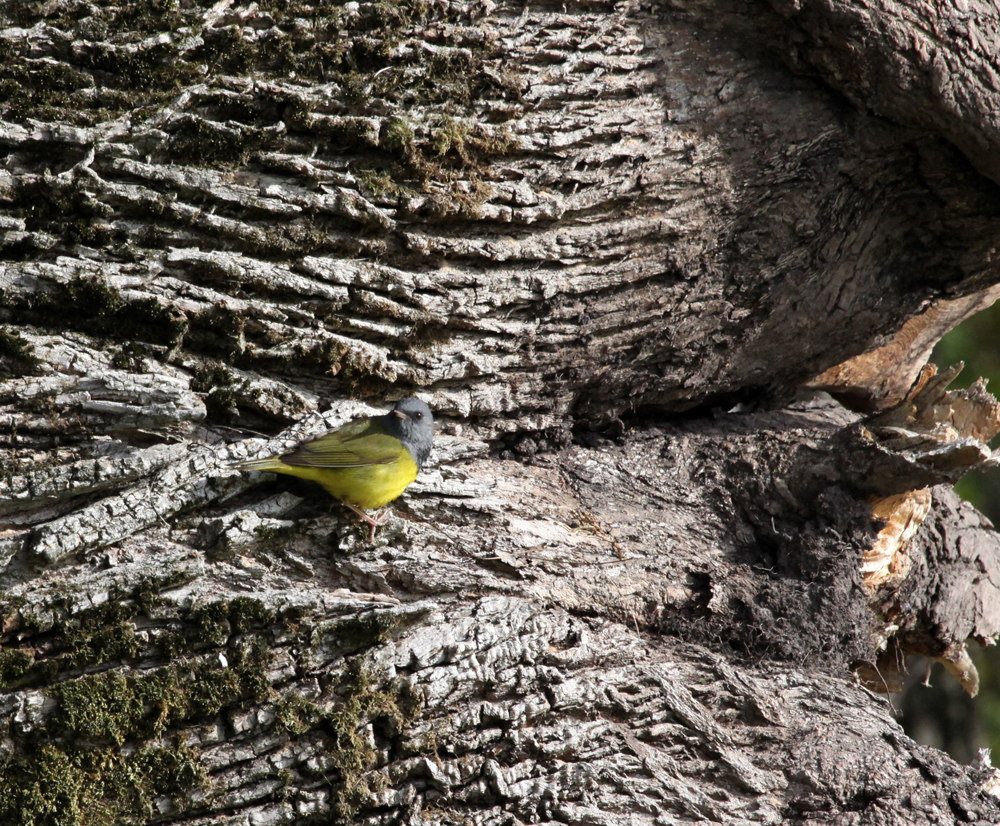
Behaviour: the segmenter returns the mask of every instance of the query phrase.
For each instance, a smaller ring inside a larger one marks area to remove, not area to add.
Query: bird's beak
[[[397,409],[392,411],[393,415],[401,419],[405,420],[410,418],[406,413],[402,411]]]

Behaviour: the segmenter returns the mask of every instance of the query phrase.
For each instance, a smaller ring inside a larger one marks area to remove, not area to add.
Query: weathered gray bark
[[[926,823],[1000,816],[989,762],[966,768],[905,738],[884,702],[861,686],[893,682],[892,661],[910,650],[940,659],[971,689],[964,641],[1000,635],[1000,539],[944,485],[990,457],[999,410],[981,387],[957,397],[919,367],[936,336],[995,293],[1000,219],[993,164],[1000,96],[989,82],[996,10],[971,8],[930,30],[877,5],[706,3],[537,6],[450,3],[138,9],[60,3],[11,7],[0,31],[3,259],[0,513],[3,603],[1,823],[301,823],[325,818],[362,823]],[[302,482],[255,478],[230,466],[417,391],[441,422],[433,459],[372,545],[351,515]],[[948,87],[904,81],[931,61],[930,45],[949,57]],[[879,415],[866,419],[824,396],[795,398],[808,381]],[[897,54],[897,44],[920,34],[921,49]]]

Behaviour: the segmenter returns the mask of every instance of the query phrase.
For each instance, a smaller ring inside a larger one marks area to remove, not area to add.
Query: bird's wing
[[[381,423],[371,420],[363,420],[349,423],[337,430],[303,443],[279,458],[288,465],[307,467],[337,467],[341,468],[392,463],[399,460],[402,452],[402,444],[398,439],[385,432]]]

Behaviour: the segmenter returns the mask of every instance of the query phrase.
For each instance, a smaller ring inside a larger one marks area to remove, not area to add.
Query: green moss
[[[482,204],[493,192],[486,179],[491,158],[508,154],[520,145],[516,136],[509,128],[489,128],[472,120],[463,120],[450,116],[443,116],[437,120],[426,137],[419,138],[409,122],[404,119],[391,120],[384,125],[380,139],[381,148],[395,155],[397,162],[385,174],[390,182],[407,182],[431,193],[419,215],[427,220],[456,214],[477,219]],[[370,186],[378,181],[372,161],[367,161],[369,172],[360,180]],[[378,189],[383,195],[391,191],[384,182]],[[397,196],[404,191],[397,185],[393,194]],[[427,186],[432,182],[436,185],[432,190]]]
[[[465,122],[446,116],[441,119],[432,131],[430,145],[435,153],[442,156],[450,154],[457,156],[464,164],[472,164],[475,156],[486,157],[506,154],[518,146],[518,142],[513,132],[506,128],[491,130],[475,123]]]
[[[133,621],[137,608],[131,604],[114,601],[80,613],[65,621],[57,621],[45,628],[35,627],[29,618],[15,624],[21,636],[45,632],[47,636],[44,659],[36,659],[35,653],[11,648],[0,649],[0,689],[30,684],[44,684],[54,679],[66,666],[80,667],[133,658],[140,652]]]
[[[30,64],[25,60],[19,58],[23,53],[20,47],[8,41],[0,58],[0,106],[6,119],[17,122],[22,121],[28,116],[64,120],[79,124],[87,123],[87,116],[82,112],[64,112],[75,92],[92,85],[89,75],[69,65],[60,63]]]
[[[203,719],[216,715],[221,709],[246,700],[260,702],[270,695],[270,684],[266,670],[271,658],[270,651],[263,645],[254,645],[226,650],[227,667],[220,669],[212,664],[203,663],[194,670],[194,677],[188,690],[179,696],[184,701],[175,711],[184,719]]]
[[[194,391],[205,394],[204,401],[206,408],[208,421],[213,422],[229,423],[233,418],[239,415],[238,408],[240,404],[256,406],[262,390],[253,386],[249,379],[238,379],[229,368],[220,362],[206,364],[194,370],[191,386]]]
[[[136,617],[142,614],[149,616],[161,602],[156,590],[178,584],[166,578],[162,583],[147,582],[137,587],[129,599],[110,601],[103,605],[76,614],[64,621],[55,623],[49,631],[50,659],[35,663],[29,671],[24,673],[25,659],[13,653],[7,654],[10,662],[9,672],[11,676],[38,678],[44,664],[45,674],[56,673],[68,664],[78,667],[132,659],[140,655],[141,645],[136,633]],[[156,645],[165,657],[172,659],[206,646],[220,647],[229,646],[234,636],[251,634],[266,635],[278,620],[276,614],[259,601],[251,598],[239,597],[233,600],[209,603],[188,615],[176,617],[182,631],[164,629],[156,635]],[[0,658],[11,649],[0,649]]]
[[[22,595],[11,595],[5,592],[0,592],[0,617],[2,620],[0,627],[5,628],[16,628],[20,627],[22,620],[22,611],[31,606],[28,598]],[[9,463],[4,462],[5,470]]]
[[[0,375],[15,376],[40,375],[42,371],[42,361],[35,356],[32,345],[16,332],[6,328],[0,328]]]
[[[231,359],[244,351],[246,347],[245,337],[246,317],[243,313],[219,306],[209,308],[195,315],[191,320],[192,334],[192,343],[197,344],[201,350],[215,353],[222,357]],[[205,374],[202,379],[203,387],[211,380],[211,375]],[[221,377],[220,371],[214,370],[214,375]]]
[[[63,235],[63,239],[70,245],[80,245],[99,248],[109,245],[114,241],[124,242],[128,238],[123,229],[116,233],[112,231],[111,227],[105,224],[94,223],[90,220],[76,219],[69,222]]]
[[[43,21],[75,34],[92,45],[75,54],[72,63],[28,61],[28,43],[0,43],[0,103],[8,120],[38,119],[90,124],[132,111],[140,117],[208,74],[246,75],[263,80],[293,76],[338,85],[340,101],[361,114],[375,96],[403,109],[446,106],[472,114],[480,100],[508,101],[513,118],[519,108],[521,83],[516,66],[499,63],[500,45],[474,26],[481,11],[414,0],[383,0],[347,10],[343,5],[296,2],[261,4],[261,12],[271,17],[267,33],[253,44],[246,41],[238,23],[204,29],[200,4],[153,3],[109,5],[79,3],[3,3],[10,19],[23,19],[28,26]],[[252,103],[209,93],[199,100],[200,110],[208,113],[206,119],[192,118],[180,124],[172,139],[173,151],[209,163],[240,163],[272,139],[256,128],[283,120],[291,130],[309,130],[311,114],[276,108],[268,100],[275,93],[263,88]],[[176,41],[164,42],[148,35],[174,33],[186,27],[199,32],[203,43],[194,49],[179,51]],[[399,50],[400,43],[412,36],[424,37],[442,48],[430,55],[420,50]],[[135,48],[137,35],[143,35],[142,47]]]
[[[74,54],[74,65],[27,60],[30,43],[7,43],[6,53],[0,56],[0,83],[3,114],[7,120],[22,121],[28,118],[88,125],[131,111],[139,112],[163,102],[183,84],[191,83],[202,74],[200,65],[181,56],[175,44],[152,40],[142,49],[126,49],[124,43],[100,41],[134,40],[136,34],[175,31],[179,26],[193,24],[197,8],[181,13],[175,3],[157,2],[113,5],[72,2],[52,4],[4,2],[0,15],[21,20],[27,27],[43,21],[93,44]]]
[[[157,645],[163,656],[169,660],[172,660],[190,650],[191,645],[186,636],[182,633],[178,633],[170,631],[163,631],[157,635],[156,640]]]
[[[229,619],[234,632],[240,634],[247,633],[252,630],[266,628],[276,622],[276,615],[274,611],[266,607],[264,603],[258,600],[246,597],[236,597],[229,602]]]
[[[192,752],[181,744],[172,748],[144,748],[126,756],[112,749],[87,750],[44,744],[28,754],[0,761],[0,822],[8,826],[144,826],[157,815],[153,803],[157,797],[170,796],[183,812],[186,795],[205,785],[206,773]]]
[[[6,690],[17,685],[31,675],[35,660],[33,654],[19,649],[3,648],[0,652],[0,688]]]
[[[63,285],[64,293],[71,303],[79,307],[83,314],[109,319],[115,318],[125,303],[119,291],[100,278],[95,276],[78,277]]]
[[[106,207],[95,200],[80,182],[57,179],[45,174],[20,180],[12,193],[8,208],[13,215],[24,220],[26,229],[30,232],[43,232],[51,234],[58,238],[66,238],[66,244],[70,243],[66,216],[72,216],[75,222],[87,222],[106,218]],[[83,158],[82,151],[70,150],[63,162],[75,163]]]
[[[45,659],[36,660],[33,652],[12,648],[0,648],[0,687],[17,685],[46,683],[68,667],[75,669],[136,658],[141,654],[143,645],[136,633],[137,616],[152,616],[156,608],[164,603],[158,591],[181,584],[184,573],[169,572],[158,580],[149,579],[141,581],[130,594],[41,627],[33,623],[30,617],[20,618],[19,611],[25,603],[20,598],[6,601],[4,619],[22,637],[43,633],[47,635]],[[270,632],[270,627],[279,620],[274,613],[257,600],[241,597],[229,602],[212,603],[187,616],[177,616],[175,620],[183,631],[164,629],[158,632],[154,640],[161,653],[169,660],[187,654],[200,647],[229,645],[232,635],[256,632]]]
[[[145,702],[158,699],[162,682],[160,674],[131,679],[114,670],[102,674],[61,683],[51,690],[59,706],[50,719],[48,728],[72,737],[80,737],[89,741],[119,745],[137,735],[149,737],[162,733],[162,728],[152,732],[142,723],[152,723],[156,718],[146,711]]]
[[[240,76],[248,73],[254,66],[257,55],[254,45],[244,40],[241,29],[237,28],[213,28],[203,31],[204,46],[195,53],[196,58],[205,60],[212,68],[212,74],[221,73]]]
[[[228,604],[222,601],[207,604],[199,608],[190,619],[189,626],[189,634],[192,641],[204,644],[225,645],[233,631],[229,621],[229,611]]]
[[[437,321],[427,321],[414,324],[410,333],[403,338],[408,348],[422,355],[426,355],[426,348],[432,347],[436,344],[450,340],[452,333],[448,326]]]
[[[52,824],[56,826],[75,826],[83,823],[82,817],[91,796],[83,793],[86,783],[86,776],[81,766],[62,750],[50,745],[44,746],[36,753],[26,757],[4,761],[0,773],[0,813],[3,817],[3,822],[18,826],[22,824]]]
[[[137,342],[128,341],[121,344],[113,353],[111,357],[111,365],[117,369],[133,372],[144,372],[147,353],[146,348]]]
[[[452,117],[444,117],[432,134],[431,147],[438,155],[447,155],[454,147],[461,156],[467,156],[464,150],[465,140],[469,130]]]
[[[193,642],[223,645],[235,634],[245,634],[251,631],[265,631],[278,620],[275,613],[258,600],[246,597],[237,597],[230,601],[213,602],[200,607],[190,620],[190,636]]]
[[[127,338],[138,338],[173,348],[181,345],[189,326],[187,318],[180,310],[160,302],[153,298],[140,299],[127,301],[124,309],[119,314],[117,331],[119,336]]]
[[[372,772],[377,756],[364,732],[365,725],[381,720],[392,729],[398,731],[409,725],[417,716],[421,704],[406,682],[395,681],[381,688],[361,662],[357,661],[350,664],[343,676],[340,689],[343,702],[336,710],[328,715],[326,723],[332,733],[334,743],[330,753],[341,775],[341,785],[337,788],[334,809],[337,815],[349,821],[362,805],[371,800],[372,796],[385,787],[385,777]]]
[[[157,591],[178,584],[176,575],[167,574],[159,580],[144,579],[124,598],[113,598],[101,605],[78,612],[65,620],[56,622],[51,629],[52,636],[51,649],[56,652],[65,651],[57,660],[46,661],[57,669],[62,660],[78,667],[104,664],[108,662],[132,659],[140,653],[140,643],[135,632],[135,618],[142,613],[148,615],[160,601]]]
[[[325,624],[317,629],[316,638],[340,653],[350,652],[377,645],[385,641],[394,629],[409,621],[408,616],[397,612],[372,612],[367,614]]]
[[[137,610],[136,606],[115,601],[81,613],[72,619],[76,626],[64,628],[64,636],[73,663],[77,665],[87,665],[132,658],[138,654],[139,644],[135,634],[135,627],[132,621]]]
[[[325,708],[296,694],[287,694],[276,703],[274,709],[277,724],[293,735],[300,736],[309,731],[323,731],[330,739],[330,744],[323,749],[330,757],[339,777],[333,782],[334,814],[339,822],[349,822],[362,805],[372,802],[373,795],[385,788],[385,776],[375,771],[378,756],[365,730],[371,725],[377,730],[390,735],[408,727],[419,714],[420,702],[406,682],[395,680],[381,685],[361,661],[354,661],[342,672],[335,693],[340,700],[331,708]],[[324,772],[321,778],[330,782],[331,776]]]
[[[313,125],[312,131],[327,137],[332,147],[346,151],[356,151],[360,153],[368,153],[380,146],[380,130],[372,122],[370,118],[348,117],[327,118]]]
[[[403,118],[395,118],[385,123],[380,136],[380,146],[392,152],[399,153],[408,158],[413,154],[415,146],[415,134],[410,122]]]
[[[50,24],[91,44],[63,62],[30,60],[27,44],[0,41],[0,109],[11,119],[93,124],[129,112],[136,121],[209,76],[241,74],[264,82],[231,95],[228,88],[199,88],[187,114],[162,125],[169,133],[165,157],[216,167],[249,167],[254,174],[317,142],[346,157],[348,171],[371,196],[390,203],[419,192],[430,194],[419,217],[443,221],[457,215],[476,219],[490,191],[493,159],[517,147],[512,135],[487,126],[522,114],[518,66],[500,60],[502,48],[477,25],[482,9],[409,0],[388,0],[352,6],[298,2],[262,4],[257,19],[266,19],[266,33],[250,44],[236,20],[204,29],[202,4],[150,3],[112,6],[71,1],[65,4],[17,3],[14,17]],[[7,258],[51,257],[77,244],[98,248],[122,261],[141,260],[138,249],[175,245],[178,231],[210,238],[213,244],[271,260],[293,260],[305,255],[379,255],[379,241],[343,230],[341,219],[313,215],[300,222],[269,222],[220,230],[213,221],[173,206],[168,192],[112,203],[95,192],[88,176],[53,177],[83,158],[84,150],[63,149],[57,159],[39,145],[34,162],[40,175],[27,177],[11,213],[24,217],[28,233],[11,239],[2,251]],[[268,79],[293,77],[337,88],[335,115],[304,96],[274,90]],[[174,318],[147,321],[130,338],[175,346],[186,335],[181,314]],[[198,32],[203,44],[188,50],[177,49],[176,33],[185,29]],[[397,48],[409,38],[425,39],[437,48],[433,51]],[[380,109],[418,114],[384,119],[371,115],[376,98]],[[288,170],[302,186],[319,186],[293,164]],[[77,326],[89,332],[108,320],[106,316]],[[143,226],[132,236],[122,227]],[[118,339],[113,330],[93,332]],[[149,35],[170,33],[170,41]]]
[[[391,735],[405,728],[415,720],[420,710],[420,703],[406,682],[396,680],[381,685],[361,661],[354,661],[342,673],[335,690],[338,701],[332,708],[326,708],[293,693],[288,693],[275,703],[274,710],[277,724],[292,735],[300,736],[310,731],[323,731],[331,740],[324,750],[331,757],[338,776],[335,781],[324,771],[322,779],[333,782],[334,814],[339,821],[350,821],[359,808],[385,787],[385,776],[373,771],[377,762],[377,754],[367,735],[366,728],[372,726],[378,731]]]
[[[325,718],[324,712],[318,705],[303,698],[299,695],[294,693],[287,693],[275,705],[274,712],[278,724],[291,734],[300,735],[317,727]]]
[[[137,107],[161,101],[163,92],[177,91],[183,83],[194,81],[200,74],[196,67],[177,59],[176,47],[172,44],[158,43],[139,50],[126,50],[107,43],[99,43],[83,51],[79,57],[79,66],[93,70],[93,77],[104,85],[120,88],[126,78],[131,78],[135,89],[140,91],[135,100]],[[160,95],[149,95],[152,90],[159,91]]]
[[[362,190],[375,199],[382,199],[399,196],[401,189],[396,184],[386,170],[372,167],[373,168],[361,168],[356,171],[355,175]]]
[[[251,152],[266,148],[275,141],[275,135],[264,130],[248,127],[225,126],[199,117],[189,117],[174,126],[167,149],[180,162],[214,166],[235,166],[243,164]]]
[[[160,737],[168,727],[213,717],[226,707],[245,701],[261,701],[269,695],[270,687],[266,669],[271,656],[266,647],[256,643],[226,650],[226,666],[212,659],[161,668],[153,673],[127,676],[115,670],[58,684],[50,690],[58,705],[47,723],[47,730],[69,740],[78,739],[93,743],[120,745],[127,741]]]
[[[229,421],[237,412],[237,401],[241,395],[249,391],[249,382],[245,380],[238,385],[235,375],[221,362],[195,369],[190,388],[196,392],[206,394],[204,399],[208,421]]]
[[[335,82],[341,87],[343,99],[353,106],[365,105],[371,89],[398,102],[406,93],[404,77],[384,77],[377,72],[396,63],[403,69],[427,59],[422,53],[401,60],[397,55],[398,43],[430,23],[472,23],[447,8],[416,0],[386,0],[349,10],[338,4],[274,3],[261,5],[272,18],[272,26],[258,42],[246,43],[239,26],[202,28],[199,5],[183,6],[169,2],[118,5],[4,3],[17,9],[10,17],[24,20],[27,26],[43,20],[95,44],[76,56],[77,67],[27,63],[25,48],[11,45],[6,60],[0,60],[0,80],[11,87],[5,98],[7,118],[39,117],[43,110],[84,124],[129,108],[139,111],[158,104],[182,86],[198,81],[206,64],[211,72],[269,78],[294,76]],[[419,85],[420,94],[441,94],[441,83],[471,89],[494,82],[495,72],[482,71],[480,42],[470,44],[456,25],[454,55],[435,57],[434,80]],[[174,32],[186,26],[201,31],[204,43],[195,49],[181,52],[174,43],[149,38],[142,49],[124,48],[136,35]],[[127,102],[100,94],[108,90],[129,91]],[[99,94],[80,94],[85,90],[96,90]]]
[[[206,257],[187,260],[181,265],[186,277],[199,283],[216,284],[235,290],[241,290],[243,286],[243,273],[240,267],[226,260],[218,260]]]
[[[312,344],[307,347],[296,345],[293,357],[299,368],[312,364],[318,366],[324,376],[335,376],[341,391],[346,395],[361,398],[369,398],[383,396],[394,386],[394,382],[384,372],[384,366],[376,359],[366,353],[355,350],[339,342],[329,340]]]
[[[76,277],[65,283],[59,283],[52,292],[34,294],[8,303],[15,318],[43,327],[48,326],[73,329],[116,340],[132,341],[137,340],[174,347],[180,344],[188,328],[187,318],[177,309],[159,302],[154,298],[127,299],[103,278],[93,275]]]
[[[181,571],[169,572],[159,580],[148,577],[143,577],[133,590],[131,597],[134,601],[138,613],[150,615],[154,609],[164,604],[164,600],[158,591],[178,585],[185,581],[187,574]]]
[[[270,675],[272,627],[303,622],[295,611],[279,616],[258,599],[239,597],[210,603],[183,618],[183,631],[161,633],[159,643],[174,634],[172,656],[187,655],[185,659],[151,671],[109,671],[67,679],[46,690],[56,705],[41,725],[18,738],[15,752],[0,760],[0,822],[5,826],[146,824],[157,816],[151,804],[160,796],[171,796],[183,813],[186,793],[205,786],[205,774],[195,755],[183,748],[164,748],[159,741],[173,731],[207,721],[233,709],[272,700]],[[385,786],[384,775],[377,770],[378,754],[370,742],[369,728],[380,738],[392,737],[413,722],[421,706],[405,681],[379,681],[360,660],[351,663],[328,684],[322,704],[291,693],[274,699],[275,727],[297,737],[309,732],[328,741],[322,746],[334,764],[320,778],[333,786],[334,817],[347,822]],[[86,659],[120,653],[116,647],[129,636],[114,630],[158,605],[157,583],[151,581],[134,592],[132,603],[109,604],[72,619]],[[378,644],[402,624],[419,621],[427,612],[379,612],[317,628],[307,644],[366,649]],[[10,653],[0,648],[0,673],[17,682],[37,667],[30,652]],[[48,642],[58,641],[59,625],[48,631]],[[208,645],[214,648],[193,659],[190,652]]]
[[[442,220],[457,216],[475,220],[481,216],[481,208],[494,191],[490,185],[473,176],[469,182],[463,182],[462,188],[455,188],[445,193],[436,192],[426,199],[420,210],[416,213],[427,221]]]

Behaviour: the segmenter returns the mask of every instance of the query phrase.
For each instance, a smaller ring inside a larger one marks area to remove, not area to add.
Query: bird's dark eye
[[[416,412],[415,414],[414,412],[414,418],[417,420],[421,420],[423,415],[422,412]]]

